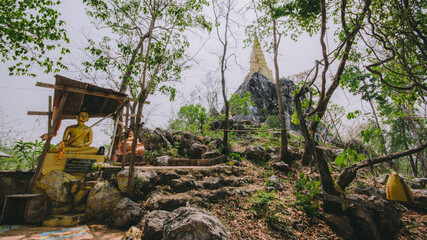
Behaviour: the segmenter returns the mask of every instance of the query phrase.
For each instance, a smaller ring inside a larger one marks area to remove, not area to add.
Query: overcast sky
[[[0,129],[12,127],[15,137],[27,141],[33,141],[47,131],[47,117],[41,116],[27,116],[27,111],[47,111],[48,103],[48,96],[53,96],[53,90],[34,86],[36,82],[54,83],[54,74],[43,74],[40,70],[35,78],[22,76],[14,77],[9,76],[7,70],[8,64],[0,64],[0,115],[0,123],[5,122]],[[146,124],[150,127],[166,127],[172,109],[178,110],[183,98],[189,99],[189,93],[197,87],[206,79],[206,75],[211,72],[219,78],[218,63],[217,57],[213,53],[219,49],[219,45],[212,31],[211,38],[204,46],[203,50],[196,56],[198,64],[193,64],[191,69],[183,73],[182,82],[176,85],[179,96],[176,102],[170,103],[167,96],[154,96],[149,98],[151,106],[145,108],[145,115],[149,115]],[[318,36],[310,37],[303,35],[295,42],[288,37],[282,40],[280,48],[279,64],[281,77],[289,76],[307,70],[313,66],[315,59],[319,58],[321,53],[319,40]],[[90,36],[100,35],[92,27],[88,18],[85,14],[84,5],[79,1],[62,1],[59,10],[66,25],[67,33],[70,38],[70,46],[71,54],[65,57],[65,63],[72,63],[78,65],[82,54],[81,50],[86,46],[86,41],[83,35]],[[234,31],[238,34],[238,44],[235,50],[237,56],[236,61],[239,65],[231,65],[226,75],[228,94],[233,93],[242,82],[249,71],[249,64],[251,47],[244,48],[243,40],[247,38],[244,34],[244,24],[252,22],[251,15],[247,14],[243,17],[238,17],[242,25]],[[109,144],[109,137],[103,133],[107,127],[105,125],[94,129],[94,145]],[[76,121],[68,120],[62,123],[58,136],[53,139],[53,143],[59,142],[66,126],[73,124]],[[204,43],[204,39],[196,38],[190,40],[193,54]],[[76,79],[79,73],[70,67],[70,71],[60,71],[61,75]],[[273,71],[272,54],[264,52],[269,66]],[[98,119],[91,119],[88,125],[94,123]],[[107,128],[107,132],[112,130]]]

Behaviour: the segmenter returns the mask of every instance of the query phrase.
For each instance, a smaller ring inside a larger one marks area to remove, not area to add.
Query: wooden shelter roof
[[[59,102],[61,97],[64,92],[68,93],[62,112],[62,119],[72,119],[82,111],[87,112],[91,118],[96,117],[104,117],[110,114],[115,113],[124,101],[133,101],[133,99],[127,97],[127,95],[122,93],[117,92],[110,89],[102,88],[91,84],[78,81],[63,76],[57,75],[56,80],[54,85],[50,84],[37,82],[36,86],[51,88],[55,89],[53,102],[54,104]]]

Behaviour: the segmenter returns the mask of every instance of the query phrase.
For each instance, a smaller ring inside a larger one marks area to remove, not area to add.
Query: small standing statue
[[[89,147],[93,139],[93,132],[91,128],[84,124],[89,120],[89,113],[81,111],[76,118],[78,122],[76,125],[68,126],[65,130],[63,137],[63,141],[50,150],[50,152],[55,153],[63,153],[84,154],[96,154],[98,151],[98,149],[94,147]]]

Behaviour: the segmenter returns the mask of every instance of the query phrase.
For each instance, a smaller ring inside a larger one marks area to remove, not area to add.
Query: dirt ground
[[[56,236],[44,237],[39,234],[43,233],[55,231],[60,231],[69,228],[63,227],[43,227],[28,225],[21,225],[14,229],[6,231],[7,232],[0,233],[0,239],[3,240],[30,240],[53,239],[58,239],[60,238],[51,238]],[[125,232],[117,229],[112,229],[108,228],[104,225],[82,225],[76,227],[82,227],[83,231],[82,235],[71,237],[62,238],[60,239],[87,240],[95,240],[100,239],[119,240],[123,238]],[[75,227],[69,227],[74,229]]]

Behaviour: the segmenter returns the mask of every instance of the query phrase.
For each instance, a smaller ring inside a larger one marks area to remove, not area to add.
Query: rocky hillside
[[[358,205],[347,204],[349,211],[354,211],[367,221],[355,223],[355,219],[330,216],[324,213],[322,207],[320,179],[315,166],[302,166],[300,160],[303,146],[301,136],[291,134],[290,139],[293,164],[290,166],[278,160],[278,147],[279,139],[277,135],[264,132],[231,134],[232,150],[231,158],[222,163],[209,166],[187,166],[191,162],[186,162],[186,166],[160,166],[142,167],[137,170],[143,180],[136,191],[134,200],[142,207],[144,219],[134,226],[146,232],[151,214],[161,214],[164,210],[168,214],[181,207],[195,207],[217,217],[225,227],[231,239],[340,239],[345,238],[376,239],[394,235],[399,239],[423,239],[427,234],[427,226],[426,209],[385,200],[385,174],[375,178],[370,170],[361,170],[356,179],[346,192],[347,198],[354,201],[362,200],[370,204],[379,204],[384,210],[385,214],[372,209],[360,212]],[[170,153],[187,153],[189,158],[194,160],[193,165],[199,165],[197,157],[205,158],[207,152],[218,152],[220,138],[196,136],[186,132],[163,131],[159,129],[151,132],[164,136],[154,137],[160,141],[171,140],[164,144]],[[343,151],[332,146],[323,146],[322,150],[329,161],[334,177],[342,170],[334,164],[334,158]],[[425,182],[408,181],[411,185],[418,201],[425,201]],[[181,165],[173,161],[168,164],[160,160],[163,156],[150,161],[156,165]],[[193,155],[194,146],[203,146],[200,154]],[[150,156],[155,156],[149,151],[162,152],[162,149],[148,150]],[[169,160],[174,159],[167,154]],[[176,152],[172,151],[175,145]]]

